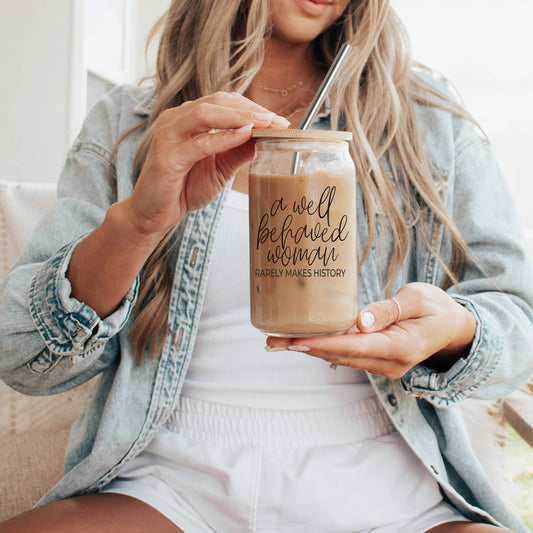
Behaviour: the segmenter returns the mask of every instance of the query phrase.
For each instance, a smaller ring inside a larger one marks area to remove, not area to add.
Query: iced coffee
[[[357,312],[356,190],[354,165],[348,150],[349,133],[314,130],[259,130],[254,133],[257,139],[256,155],[252,163],[249,183],[251,316],[253,325],[268,335],[295,337],[330,335],[344,332],[355,323]]]

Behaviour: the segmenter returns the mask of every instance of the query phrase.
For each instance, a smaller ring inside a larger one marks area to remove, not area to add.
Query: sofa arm
[[[506,422],[533,448],[533,395],[523,391],[519,390],[508,396],[503,402],[503,415]]]

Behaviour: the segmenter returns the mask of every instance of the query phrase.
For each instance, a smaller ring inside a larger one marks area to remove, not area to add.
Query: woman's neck
[[[248,98],[272,111],[280,114],[289,120],[291,128],[297,128],[305,114],[306,110],[322,80],[321,73],[317,71],[310,58],[309,49],[309,44],[301,45],[290,45],[272,39],[269,44],[261,70],[257,74],[245,94]],[[233,183],[233,189],[244,193],[248,193],[248,165],[244,165],[237,174]]]
[[[267,46],[263,64],[246,93],[247,97],[277,113],[287,115],[294,111],[295,107],[304,106],[310,102],[321,80],[315,65],[309,53],[309,43],[297,44],[283,42],[272,38]]]
[[[298,44],[286,43],[275,39],[271,39],[266,48],[264,61],[261,69],[255,77],[254,82],[262,85],[269,84],[269,86],[281,88],[294,83],[317,76],[314,64],[309,55],[309,43]]]

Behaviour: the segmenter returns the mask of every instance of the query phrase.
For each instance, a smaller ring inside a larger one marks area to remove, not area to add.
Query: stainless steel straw
[[[338,53],[328,71],[323,81],[314,97],[298,129],[304,130],[309,128],[315,118],[331,88],[331,87],[351,49],[351,46],[345,43],[341,47]],[[300,155],[297,151],[293,155],[291,170],[291,174],[295,174],[299,165]]]

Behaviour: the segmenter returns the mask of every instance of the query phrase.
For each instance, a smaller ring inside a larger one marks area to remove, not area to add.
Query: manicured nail
[[[272,123],[277,125],[284,126],[289,126],[291,123],[284,117],[277,115],[276,114],[272,120]]]
[[[253,129],[254,125],[253,123],[250,123],[236,130],[234,130],[236,134],[237,133],[247,133],[251,131]]]
[[[275,113],[271,112],[254,112],[253,115],[254,119],[260,121],[271,121],[275,118]]]
[[[271,347],[267,345],[263,348],[268,352],[275,352],[286,351],[286,348],[280,347]]]
[[[362,313],[361,318],[361,323],[364,328],[370,328],[374,325],[375,321],[375,317],[374,317],[373,313],[367,311]]]
[[[297,345],[290,345],[289,347],[288,345],[288,350],[300,352],[306,352],[310,351],[310,348],[305,346]]]

